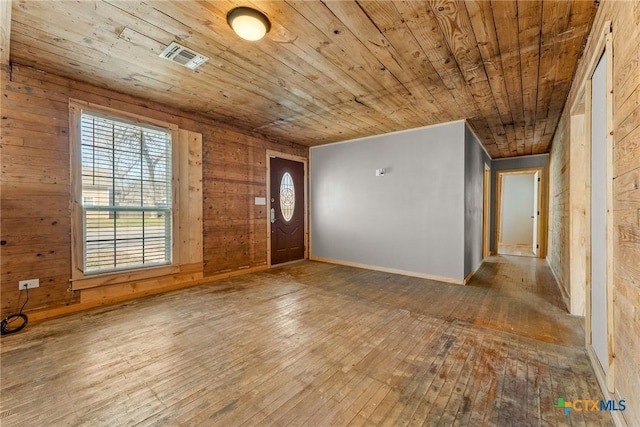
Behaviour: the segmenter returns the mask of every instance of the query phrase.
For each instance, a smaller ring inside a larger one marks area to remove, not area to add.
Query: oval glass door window
[[[295,190],[292,177],[287,171],[283,176],[281,181],[280,188],[280,205],[283,217],[286,222],[288,222],[292,219],[295,207]]]

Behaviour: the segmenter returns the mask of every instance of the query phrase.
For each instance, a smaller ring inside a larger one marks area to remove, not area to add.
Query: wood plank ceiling
[[[145,1],[47,1],[13,0],[11,47],[11,61],[198,113],[282,140],[310,146],[467,118],[494,159],[547,152],[597,7],[593,1],[572,0],[414,1]],[[234,6],[251,6],[264,12],[272,22],[271,32],[260,42],[245,42],[235,35],[226,23],[226,15]],[[157,56],[173,40],[211,58],[195,72]]]

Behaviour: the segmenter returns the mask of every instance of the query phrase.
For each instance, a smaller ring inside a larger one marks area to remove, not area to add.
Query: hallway
[[[553,407],[559,399],[602,399],[583,346],[584,338],[580,319],[567,315],[550,271],[542,259],[500,256],[489,258],[467,286],[451,285],[405,276],[308,261],[167,294],[155,296],[31,325],[22,333],[2,338],[2,426],[27,425],[277,425],[514,425],[611,425],[607,412],[571,412],[566,415]]]

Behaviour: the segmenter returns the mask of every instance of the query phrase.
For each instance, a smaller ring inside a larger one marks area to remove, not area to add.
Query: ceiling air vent
[[[209,59],[208,57],[204,56],[174,42],[167,46],[163,52],[159,56],[177,63],[193,70],[197,68]]]

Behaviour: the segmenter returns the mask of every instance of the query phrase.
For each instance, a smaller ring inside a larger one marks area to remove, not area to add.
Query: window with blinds
[[[82,204],[84,251],[83,256],[83,271],[88,274],[171,264],[171,226],[172,222],[171,163],[171,133],[165,129],[142,125],[95,113],[83,112],[80,119],[81,134]]]

